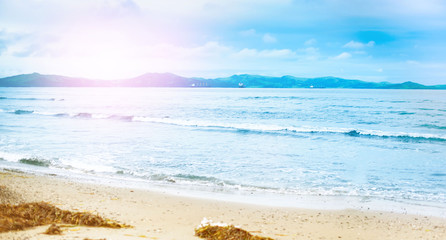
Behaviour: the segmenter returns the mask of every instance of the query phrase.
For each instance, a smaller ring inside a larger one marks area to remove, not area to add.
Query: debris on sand
[[[61,228],[57,225],[53,223],[44,233],[44,234],[53,235],[61,235],[62,233],[62,232]]]
[[[202,238],[209,240],[241,240],[239,239],[248,240],[273,240],[272,238],[256,236],[251,234],[247,231],[233,225],[229,225],[221,223],[211,223],[213,222],[204,218],[200,226],[195,229],[195,235]]]
[[[23,230],[27,228],[46,225],[56,223],[71,224],[85,226],[116,228],[127,228],[132,227],[109,219],[105,219],[97,215],[86,212],[73,212],[65,210],[62,210],[46,202],[34,202],[32,203],[26,203],[17,205],[5,204],[0,204],[0,233],[15,230]]]

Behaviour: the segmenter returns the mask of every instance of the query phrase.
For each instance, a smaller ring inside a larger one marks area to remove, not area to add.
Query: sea
[[[352,209],[385,211],[446,217],[446,90],[283,89],[215,88],[0,88],[0,169],[25,172],[117,186],[148,189],[182,195],[278,206],[324,209]]]

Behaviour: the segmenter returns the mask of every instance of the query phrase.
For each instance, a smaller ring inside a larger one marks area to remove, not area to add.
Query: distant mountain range
[[[235,75],[224,78],[204,79],[206,78],[189,78],[183,77],[169,73],[149,73],[133,78],[117,80],[98,80],[82,78],[77,78],[55,75],[43,75],[36,72],[31,74],[25,74],[2,78],[0,78],[0,87],[212,87],[235,88],[243,87],[250,88],[340,88],[363,89],[446,89],[446,85],[427,86],[412,82],[406,82],[397,84],[385,82],[376,83],[332,77],[302,78],[291,76],[273,77],[247,74]]]

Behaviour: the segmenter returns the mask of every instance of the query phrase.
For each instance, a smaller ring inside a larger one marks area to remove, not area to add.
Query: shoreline
[[[319,210],[340,210],[349,209],[370,212],[388,212],[392,213],[438,217],[446,220],[446,206],[440,203],[417,201],[413,200],[405,201],[400,201],[361,196],[335,196],[313,195],[304,195],[289,193],[272,192],[246,188],[236,189],[229,189],[219,186],[197,185],[169,182],[158,182],[124,176],[120,177],[107,175],[101,175],[71,172],[58,169],[37,166],[29,164],[23,164],[19,167],[10,162],[2,162],[7,164],[0,169],[0,173],[3,169],[17,171],[25,174],[41,176],[51,176],[64,180],[87,184],[123,188],[129,188],[158,193],[184,197],[195,198],[213,201],[223,201],[243,204],[285,208],[293,208]]]
[[[118,187],[89,183],[84,183],[53,176],[44,176],[0,170],[0,186],[4,186],[16,194],[23,202],[46,201],[64,210],[79,211],[91,211],[105,217],[134,226],[130,229],[114,229],[83,227],[77,227],[64,231],[64,239],[84,238],[129,239],[197,239],[194,235],[194,230],[205,217],[214,221],[237,225],[253,234],[278,239],[439,239],[446,239],[446,219],[437,217],[386,212],[370,211],[362,211],[349,209],[337,210],[324,210],[268,206],[184,196],[142,189]],[[51,236],[42,234],[48,226],[43,226],[24,231],[1,233],[0,239],[57,239],[61,236]]]

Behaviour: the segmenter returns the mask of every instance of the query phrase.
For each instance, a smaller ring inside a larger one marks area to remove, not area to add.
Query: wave
[[[34,110],[23,110],[21,109],[9,111],[8,110],[0,109],[0,112],[4,112],[12,114],[21,115],[30,114],[35,113]]]
[[[133,120],[134,116],[128,116],[114,115],[110,115],[112,116],[108,116],[107,118],[113,120],[129,121],[129,122]]]
[[[214,177],[201,176],[189,174],[177,174],[173,176],[175,178],[187,180],[198,181],[211,182],[218,183],[222,183],[222,180],[219,179]]]
[[[77,118],[81,118],[88,119],[92,118],[93,114],[89,113],[79,113],[75,115],[72,117]]]
[[[417,142],[424,141],[446,142],[446,136],[442,135],[428,134],[415,133],[393,132],[388,132],[372,130],[353,130],[343,133],[348,136],[357,137],[382,138],[391,138],[401,140],[406,142],[413,141]]]
[[[431,176],[438,177],[446,177],[446,173],[435,173],[431,174]]]
[[[250,124],[230,124],[232,123],[225,124],[200,121],[178,120],[167,118],[134,117],[134,121],[148,122],[170,124],[182,126],[196,127],[220,129],[233,130],[244,133],[260,133],[283,134],[287,135],[304,134],[342,134],[353,137],[385,138],[391,138],[406,141],[435,141],[446,142],[446,135],[425,134],[419,133],[389,132],[374,130],[364,130],[344,128],[317,127],[311,126],[294,127],[296,126],[285,127],[274,125]]]
[[[309,97],[291,96],[254,96],[250,97],[243,97],[240,99],[247,100],[263,100],[278,99],[295,100],[313,100],[317,99],[313,97]]]
[[[32,101],[64,101],[64,99],[48,98],[24,98],[8,97],[0,97],[0,100],[15,100]]]
[[[96,158],[89,158],[82,157],[82,159],[70,158],[62,158],[54,157],[47,155],[43,155],[36,156],[32,154],[23,153],[5,152],[0,151],[0,161],[13,162],[13,163],[22,164],[40,167],[56,169],[61,169],[69,171],[78,172],[98,174],[116,173],[116,170],[113,166],[105,164],[96,161]]]
[[[5,152],[0,151],[0,160],[3,161],[13,162],[17,162],[30,165],[45,167],[49,167],[52,163],[48,160],[43,158],[33,157],[26,154],[11,153]]]
[[[341,134],[352,137],[385,138],[389,138],[404,141],[414,141],[418,142],[423,141],[446,142],[446,135],[442,134],[428,134],[420,133],[398,132],[391,132],[375,130],[343,128],[308,126],[284,126],[264,124],[236,123],[227,123],[196,120],[175,119],[168,117],[157,117],[139,116],[112,114],[98,114],[85,112],[75,113],[47,113],[37,112],[30,110],[16,110],[12,112],[19,115],[24,114],[36,114],[57,117],[67,117],[81,119],[99,119],[132,122],[147,122],[180,126],[201,128],[207,130],[217,130],[234,131],[245,134],[250,133],[275,134],[301,136],[304,134]],[[419,127],[440,129],[443,130],[445,126],[430,125],[426,124]]]
[[[43,159],[33,158],[23,158],[18,161],[21,163],[37,166],[45,167],[49,167],[51,164],[51,162],[47,160]]]
[[[419,125],[419,126],[424,128],[435,129],[446,130],[446,126],[442,126],[431,124],[422,124],[424,125]]]
[[[281,190],[280,188],[246,184],[238,183],[210,176],[196,175],[184,173],[185,174],[177,174],[155,173],[151,174],[145,173],[136,173],[132,171],[126,170],[120,170],[115,172],[118,176],[131,177],[131,178],[144,179],[151,181],[160,183],[175,184],[186,186],[202,186],[212,187],[214,192],[216,188],[221,188],[227,190],[239,190],[260,191],[277,191]]]
[[[401,115],[412,115],[417,114],[413,112],[401,111],[390,111],[389,113]]]
[[[12,113],[19,115],[26,114],[31,114],[35,111],[31,110],[16,110]]]
[[[67,113],[58,113],[56,114],[52,114],[52,116],[57,117],[67,117],[71,116]]]

